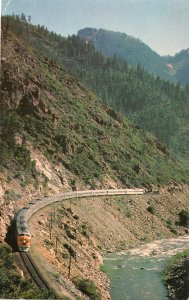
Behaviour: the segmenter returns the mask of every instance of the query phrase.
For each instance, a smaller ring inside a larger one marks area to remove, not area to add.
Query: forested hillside
[[[174,78],[184,84],[189,84],[189,49],[185,50],[183,50],[178,53],[173,57],[169,56],[164,57],[165,62],[166,62],[169,67],[169,71],[173,78]]]
[[[167,184],[171,182],[183,183],[189,181],[187,166],[182,166],[180,162],[174,159],[162,144],[155,138],[139,129],[118,113],[106,106],[95,96],[77,81],[47,58],[41,55],[35,48],[30,46],[19,37],[12,33],[9,27],[3,25],[2,64],[2,97],[1,118],[1,168],[8,168],[10,172],[15,174],[10,176],[27,176],[28,171],[38,187],[40,174],[36,169],[36,162],[31,159],[31,151],[27,145],[32,145],[33,149],[38,149],[52,164],[64,167],[66,171],[81,179],[84,183],[94,187],[107,184],[111,186],[113,181],[119,186],[146,186]],[[43,175],[44,185],[48,184],[49,178]],[[65,178],[61,178],[62,183],[66,182]],[[71,185],[75,186],[73,179]]]
[[[154,77],[148,73],[139,65],[131,68],[125,60],[115,56],[111,58],[105,56],[96,50],[91,42],[82,40],[77,36],[73,36],[66,38],[49,31],[43,26],[33,26],[24,22],[20,22],[19,17],[5,17],[2,19],[4,28],[12,31],[23,38],[28,42],[38,48],[45,55],[53,61],[63,67],[92,90],[109,105],[118,111],[124,113],[139,126],[155,135],[173,152],[187,159],[189,158],[189,86],[184,87],[179,84],[174,84],[168,81],[164,81],[159,77]]]
[[[129,64],[136,67],[138,63],[155,76],[159,75],[162,78],[172,81],[176,82],[180,81],[181,84],[189,83],[189,49],[181,51],[174,56],[161,56],[154,51],[140,40],[128,35],[124,33],[110,31],[102,29],[97,30],[93,28],[85,28],[78,31],[78,35],[86,41],[91,41],[94,45],[97,50],[102,52],[105,55],[111,57],[115,55],[122,58],[126,59]]]
[[[144,67],[144,69],[155,75],[159,75],[166,79],[170,79],[169,73],[166,66],[163,61],[160,55],[158,54],[140,40],[128,35],[124,33],[110,31],[102,29],[88,28],[83,29],[79,30],[77,35],[83,39],[89,41],[93,42],[96,49],[101,52],[106,56],[111,57],[115,55],[118,57],[124,58],[128,63],[128,64],[132,66],[136,66],[139,64]]]

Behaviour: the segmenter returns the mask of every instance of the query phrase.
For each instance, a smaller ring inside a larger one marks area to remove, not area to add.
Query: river
[[[167,258],[185,249],[189,248],[189,236],[183,236],[177,238],[160,240],[129,250],[107,255],[104,260],[105,269],[110,279],[111,295],[112,300],[167,300],[167,292],[165,286],[162,284],[160,274]]]

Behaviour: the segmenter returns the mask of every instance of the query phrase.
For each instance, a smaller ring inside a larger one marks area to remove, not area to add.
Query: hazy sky
[[[3,14],[19,14],[23,12],[27,15],[31,15],[32,19],[32,23],[44,25],[50,30],[52,30],[64,36],[70,35],[85,27],[89,27],[102,28],[126,33],[140,39],[158,53],[162,55],[173,55],[183,49],[189,48],[189,0],[1,0],[1,9]]]

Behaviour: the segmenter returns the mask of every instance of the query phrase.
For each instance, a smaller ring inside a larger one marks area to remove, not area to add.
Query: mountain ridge
[[[132,36],[127,35],[126,33],[116,32],[109,30],[101,29],[103,28],[97,29],[88,27],[82,29],[78,31],[77,35],[84,39],[88,40],[94,43],[96,49],[106,55],[109,56],[117,55],[127,60],[129,64],[136,66],[137,64],[141,64],[144,68],[155,75],[158,75],[165,79],[176,81],[180,80],[180,82],[184,84],[189,83],[189,76],[185,76],[183,79],[183,72],[179,56],[182,56],[183,53],[186,53],[185,57],[186,61],[187,69],[188,70],[189,57],[188,53],[188,49],[182,50],[178,53],[173,56],[162,56],[152,49],[149,46],[139,39]]]

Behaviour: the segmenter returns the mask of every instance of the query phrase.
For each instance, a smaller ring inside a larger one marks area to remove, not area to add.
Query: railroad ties
[[[20,252],[20,255],[24,264],[30,275],[38,287],[44,290],[48,290],[50,289],[48,284],[46,280],[43,277],[41,273],[33,261],[29,253],[27,252]]]

